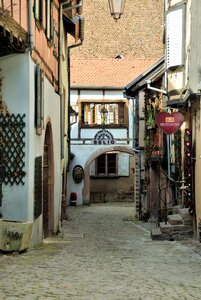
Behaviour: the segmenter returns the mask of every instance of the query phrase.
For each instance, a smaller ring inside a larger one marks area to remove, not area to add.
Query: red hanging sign
[[[158,126],[164,133],[168,134],[172,134],[179,130],[181,126],[184,121],[184,115],[179,112],[175,112],[170,114],[165,112],[161,112],[156,115],[156,122]]]

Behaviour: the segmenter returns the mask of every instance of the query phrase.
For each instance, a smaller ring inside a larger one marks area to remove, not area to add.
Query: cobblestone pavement
[[[131,222],[133,211],[131,204],[100,204],[88,206],[68,208],[68,220],[64,222],[62,236],[55,238],[47,239],[43,245],[35,249],[31,249],[24,254],[16,255],[0,255],[0,262],[1,269],[0,276],[0,299],[13,300],[17,299],[36,300],[48,299],[93,300],[122,300],[131,299],[154,300],[173,299],[180,300],[201,299],[201,256],[197,253],[199,246],[193,245],[189,243],[185,245],[172,241],[152,241],[146,224]]]

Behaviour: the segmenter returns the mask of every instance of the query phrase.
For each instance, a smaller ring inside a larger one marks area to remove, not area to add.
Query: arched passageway
[[[85,172],[83,190],[83,203],[86,204],[90,203],[90,191],[91,187],[90,178],[90,166],[93,161],[99,156],[105,153],[110,152],[114,152],[127,153],[130,155],[134,156],[134,154],[131,148],[126,147],[122,146],[110,146],[112,147],[102,148],[101,148],[94,152],[94,153],[90,155],[86,162],[84,170]]]

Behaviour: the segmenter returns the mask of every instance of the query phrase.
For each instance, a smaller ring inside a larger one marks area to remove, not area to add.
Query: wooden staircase
[[[193,236],[193,222],[192,217],[189,213],[187,208],[174,207],[172,213],[172,214],[167,216],[167,222],[159,222],[159,227],[151,229],[151,238],[154,240],[181,240],[185,239],[190,238]]]

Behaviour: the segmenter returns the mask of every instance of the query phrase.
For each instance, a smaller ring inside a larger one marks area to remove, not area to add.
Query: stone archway
[[[50,233],[54,231],[54,166],[53,151],[53,147],[52,130],[50,122],[49,122],[46,127],[44,146],[43,161],[43,236],[44,238],[49,237]]]
[[[122,146],[110,146],[112,147],[102,148],[101,148],[96,151],[91,155],[89,157],[85,164],[84,173],[85,174],[84,179],[83,189],[82,194],[83,200],[83,204],[87,204],[90,203],[90,165],[93,160],[100,155],[105,153],[109,151],[117,151],[127,153],[133,156],[134,154],[131,148],[129,148]]]

